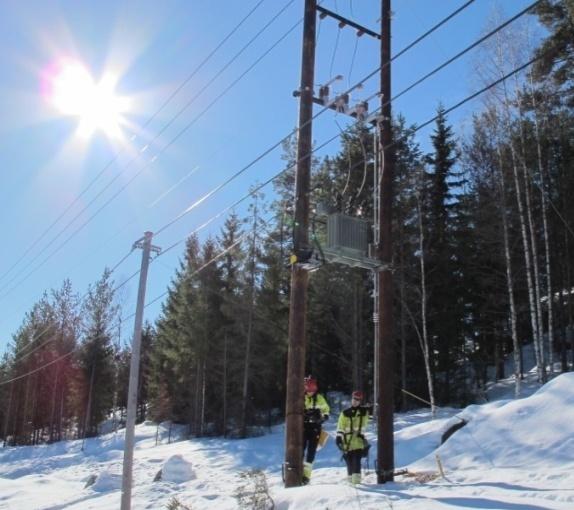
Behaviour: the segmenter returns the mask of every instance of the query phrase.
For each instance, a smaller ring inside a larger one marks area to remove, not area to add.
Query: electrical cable
[[[522,71],[540,59],[545,55],[539,55],[534,57],[524,64],[516,68],[497,80],[491,83],[455,104],[442,112],[441,115],[446,115],[457,109],[492,88]],[[221,252],[192,273],[190,276],[196,274],[218,259],[237,245],[239,240]],[[34,373],[57,361],[53,360],[45,366],[40,367],[29,373],[7,381],[0,381],[0,386]],[[422,124],[413,129],[412,133],[417,132],[437,120],[439,116],[438,114],[433,117]],[[170,292],[168,290],[145,305],[144,309],[156,302]],[[119,321],[122,323],[135,315],[135,313]],[[396,144],[396,140],[384,148],[387,149]],[[278,174],[274,178],[288,170],[288,168],[283,170]],[[249,193],[252,194],[262,187],[261,186]],[[72,351],[62,356],[63,357],[70,355]],[[247,235],[251,232],[248,232],[244,235]]]
[[[348,87],[350,87],[353,69],[357,53],[359,40],[361,38],[358,36],[356,36],[354,48],[348,74]]]
[[[475,1],[470,0],[442,20],[394,56],[391,61],[397,58],[413,47],[416,44],[432,33],[441,26]],[[185,211],[169,223],[156,232],[156,236],[188,212],[194,207],[205,200],[209,196],[225,185],[224,183],[194,204],[186,209]],[[296,165],[291,165],[266,181],[252,191],[255,192],[267,185],[283,173],[293,168]],[[291,136],[296,130],[295,130],[258,158],[255,162],[263,157]],[[323,147],[339,136],[337,135],[326,142],[319,147],[315,148],[313,152]],[[364,81],[375,74],[382,67],[380,67],[362,81]],[[313,119],[328,109],[328,107],[326,107],[313,117]],[[234,176],[236,176],[251,166],[254,162],[247,166]],[[236,205],[252,194],[250,194],[237,201]],[[184,241],[177,241],[179,242],[168,249],[170,249]],[[347,92],[351,91],[359,85],[355,85]],[[437,119],[433,118],[429,123]]]
[[[333,75],[333,69],[337,51],[340,37],[341,29],[339,25],[336,37],[332,55],[330,64],[329,73],[329,80]]]
[[[200,63],[168,97],[156,111],[146,121],[143,125],[142,129],[148,126],[157,116],[185,86],[203,67],[227,41],[244,23],[257,9],[265,0],[260,0],[248,13]],[[89,189],[94,185],[110,166],[114,164],[122,153],[125,151],[125,147],[117,152],[112,158],[81,192],[48,227],[25,251],[11,267],[0,276],[0,281],[16,267],[30,252],[72,208]]]
[[[181,219],[198,206],[246,171],[286,141],[304,127],[326,111],[330,109],[329,106],[325,106],[308,121],[300,127],[296,128],[287,135],[266,150],[223,182],[199,198],[170,221],[155,232],[156,236]],[[512,21],[523,15],[530,9],[537,5],[542,0],[538,0],[527,8],[489,33],[489,38],[507,26]],[[363,84],[363,82],[369,79],[382,69],[382,65],[374,71],[370,73],[363,79],[347,90],[344,94],[348,94]],[[385,105],[390,103],[408,91],[412,89],[414,85],[410,85],[394,97],[387,101]],[[312,149],[311,154],[330,143],[341,135],[336,135],[319,146]],[[444,19],[450,19],[455,15],[476,0],[471,0]],[[469,47],[458,54],[456,58],[448,59],[450,63],[459,58],[471,49],[477,45],[474,43]],[[391,62],[414,46],[412,42],[404,49],[399,52],[396,56],[391,58]],[[445,67],[444,62],[434,70],[427,74],[426,79]],[[442,20],[425,34],[428,36],[433,31],[444,24],[444,20]],[[423,82],[419,79],[414,83],[419,84]],[[485,37],[481,37],[479,41],[484,41]],[[415,40],[420,41],[422,36]]]
[[[417,44],[444,24],[466,8],[476,0],[470,0],[467,2],[427,31],[393,57],[392,57],[391,61],[395,60]],[[262,158],[277,147],[295,133],[298,130],[295,130],[287,136],[283,138],[280,142],[264,153],[247,167],[243,169],[240,173],[257,162],[258,160]],[[381,66],[371,73],[355,86],[350,88],[346,93],[349,93],[356,88],[361,85],[363,81],[365,81],[369,79],[377,73],[381,68]],[[175,219],[169,224],[164,227],[164,229],[184,215],[188,213],[192,209],[204,200],[202,199],[195,204],[191,206],[179,216]],[[21,281],[17,284],[20,284],[47,261],[46,259],[38,266]],[[325,107],[310,120],[314,120],[318,116],[328,109],[328,107]],[[120,192],[128,186],[139,173],[138,172],[122,189],[121,187]],[[104,204],[104,207],[112,201],[119,193],[118,191],[109,201]],[[80,230],[88,223],[86,221],[80,228],[75,231],[73,235]],[[301,22],[300,20],[298,24],[293,27],[288,32],[283,38]],[[183,132],[182,130],[176,137],[177,139]],[[65,244],[72,238],[70,237],[63,243]],[[96,215],[94,215],[87,221],[89,222]],[[98,210],[96,214],[103,209],[103,207]],[[59,245],[58,250],[63,246],[64,245]],[[12,291],[15,288],[12,288],[8,293]],[[151,163],[152,162],[156,159],[152,159]],[[54,251],[50,257],[55,253]],[[205,113],[205,109],[202,113]],[[0,300],[4,298],[0,297]],[[168,147],[166,146],[164,150]],[[217,189],[213,191],[214,193]],[[230,89],[228,88],[226,91]],[[171,143],[173,143],[173,139]],[[143,171],[143,169],[139,172]]]
[[[194,276],[201,271],[213,263],[226,254],[234,248],[241,242],[252,234],[252,231],[248,230],[241,236],[231,245],[222,251],[211,259],[205,263],[199,268],[194,271],[186,276],[189,278]],[[170,292],[169,289],[149,302],[145,304],[144,309],[153,304],[162,298]],[[135,313],[126,318],[126,320],[131,317],[135,316]],[[250,196],[255,192],[253,192],[248,195]]]
[[[358,199],[364,188],[366,182],[367,174],[368,160],[367,153],[363,138],[361,132],[359,132],[358,136],[363,156],[364,163],[364,167],[363,178],[360,186],[354,198],[356,200]]]
[[[347,151],[348,167],[347,176],[346,180],[345,185],[341,193],[341,196],[344,196],[350,183],[351,173],[352,162],[351,158],[350,149],[351,148],[347,147]],[[337,126],[339,130],[342,137],[344,133],[344,131],[336,119],[334,121]]]
[[[503,29],[524,15],[538,5],[543,0],[536,0],[536,1],[512,17],[508,19],[500,25],[452,57],[439,66],[428,73],[395,96],[393,100],[397,99],[424,81],[449,65]]]
[[[200,227],[172,245],[162,252],[162,254],[174,248],[185,241],[191,235],[196,232],[201,228],[203,228],[230,209],[234,208],[240,203],[259,191],[286,172],[295,168],[298,162],[296,162],[284,169],[283,169],[269,179],[258,186],[232,204],[228,206],[211,218]],[[490,84],[455,104],[444,111],[443,114],[446,115],[459,108],[468,102],[474,99],[491,88],[493,88],[504,80],[522,71],[542,57],[535,57],[518,68],[517,68],[498,80]],[[409,136],[429,125],[437,120],[439,116],[435,116],[409,131]],[[325,141],[321,145],[314,148],[312,152],[319,150],[338,138],[341,134],[338,134]],[[364,159],[354,164],[352,169],[357,168],[359,164],[365,164]],[[398,142],[395,141],[387,146],[383,147],[383,151],[388,149]],[[351,129],[357,122],[346,129]],[[381,106],[377,111],[382,108]]]
[[[62,243],[47,257],[14,286],[11,288],[0,297],[0,301],[3,299],[41,267],[56,253],[61,249],[79,232],[89,223],[139,176],[151,164],[156,160],[158,156],[166,150],[178,139],[242,79],[265,57],[283,41],[302,22],[302,18],[288,30],[245,71],[237,78],[204,109],[173,138],[147,163],[135,174],[90,217],[83,223]],[[44,249],[50,246],[91,204],[121,176],[119,172],[77,216],[70,222],[66,226]],[[21,271],[0,289],[3,290],[19,276],[23,273]],[[24,270],[26,269],[38,259],[42,253],[42,251],[25,266]],[[280,12],[276,14],[272,21],[276,19],[288,6],[292,4],[295,0],[291,0]],[[163,130],[153,139],[155,140]],[[143,148],[145,149],[150,145],[148,144]],[[266,25],[266,28],[270,25],[271,22]],[[255,39],[253,38],[248,44],[249,44]]]

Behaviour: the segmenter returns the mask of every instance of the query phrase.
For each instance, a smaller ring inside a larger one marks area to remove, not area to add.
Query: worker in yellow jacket
[[[312,469],[322,428],[322,423],[329,418],[330,408],[324,396],[318,392],[318,387],[317,380],[310,376],[307,376],[304,381],[305,396],[304,397],[304,424],[303,457],[304,461],[303,468],[303,475],[302,480],[303,484],[309,483],[311,477]]]
[[[372,406],[366,405],[361,405],[363,400],[363,393],[355,390],[352,394],[351,407],[342,411],[338,419],[336,443],[338,448],[343,452],[343,457],[347,465],[348,481],[353,484],[361,483],[361,458],[367,456],[370,445],[364,436],[364,432],[369,422],[369,415],[372,415]]]

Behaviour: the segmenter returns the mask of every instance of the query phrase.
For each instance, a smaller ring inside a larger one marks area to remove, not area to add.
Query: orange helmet
[[[312,393],[317,392],[318,388],[317,380],[315,379],[311,376],[307,376],[304,380],[304,386],[305,392]]]

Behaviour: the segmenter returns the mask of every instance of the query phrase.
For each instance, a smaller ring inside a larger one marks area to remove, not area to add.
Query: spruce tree
[[[461,182],[455,167],[457,159],[457,146],[452,129],[447,123],[443,107],[439,107],[435,130],[431,136],[433,151],[426,157],[429,167],[426,190],[426,221],[424,225],[426,232],[426,266],[429,296],[428,306],[429,314],[429,329],[432,349],[437,352],[437,377],[441,379],[442,397],[443,401],[450,402],[454,362],[464,340],[462,327],[464,316],[464,306],[460,299],[462,290],[461,286],[462,270],[460,262],[457,258],[459,247],[455,220],[458,214],[459,199],[454,193],[460,193]]]
[[[90,437],[98,434],[98,427],[111,411],[113,406],[114,384],[114,349],[112,341],[113,335],[119,315],[119,308],[114,301],[113,283],[110,273],[107,269],[97,283],[89,287],[83,306],[82,315],[84,320],[83,327],[82,341],[76,357],[77,373],[72,397],[76,414],[79,418],[79,437]]]

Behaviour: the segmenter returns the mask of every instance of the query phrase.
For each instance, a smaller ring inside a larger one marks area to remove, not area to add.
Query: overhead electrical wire
[[[446,109],[442,113],[442,115],[447,115],[467,103],[471,101],[488,90],[498,85],[509,78],[521,72],[543,57],[543,55],[538,55],[527,62],[498,79]],[[207,267],[235,247],[246,237],[252,232],[248,231],[243,235],[237,241],[208,261],[190,275],[194,275]],[[73,350],[50,362],[26,374],[4,381],[0,381],[0,386],[7,384],[31,375],[72,354],[76,347]],[[420,130],[436,121],[439,117],[438,114],[413,129],[409,132],[409,135]],[[292,165],[277,174],[265,183],[252,191],[246,197],[256,193],[264,185],[268,184],[273,180],[293,166]],[[144,308],[149,307],[169,293],[168,290],[147,303]],[[134,313],[120,320],[120,324],[135,316]],[[382,149],[386,150],[396,144],[398,140],[395,140]],[[364,161],[359,161],[355,165],[362,164]],[[327,144],[335,138],[332,138]]]
[[[230,183],[281,145],[302,128],[330,109],[329,106],[323,106],[308,122],[293,130],[227,179],[202,196],[191,204],[171,220],[156,231],[155,235],[159,234],[184,217],[201,204]],[[481,42],[494,35],[534,7],[543,0],[538,0],[493,30],[486,36],[479,38]],[[364,78],[348,89],[344,94],[348,94],[360,86],[364,82],[381,70],[383,66],[380,66],[374,71],[370,73]],[[475,42],[447,61],[450,64],[470,51],[478,45]],[[423,82],[424,80],[419,79],[384,104],[389,104],[417,85]],[[446,67],[445,62],[424,76],[427,79]],[[340,136],[340,133],[319,146],[314,148],[311,153],[315,152]],[[401,55],[408,49],[413,48],[413,42],[391,59],[391,62]],[[468,6],[476,0],[471,0],[454,12],[460,12],[463,8]],[[443,20],[425,34],[428,35],[435,29],[444,24]],[[453,13],[445,19],[451,19],[455,13]],[[421,40],[420,36],[417,41]]]
[[[192,204],[172,220],[157,231],[156,235],[164,230],[186,215],[241,174],[276,148],[299,130],[297,128],[246,166],[237,172],[228,179]],[[474,0],[469,0],[422,35],[390,59],[392,61],[402,55],[416,44],[429,35],[445,23],[474,2]],[[93,215],[59,246],[56,251],[52,252],[43,262],[23,279],[26,279],[58,251],[80,230],[129,185],[137,175],[137,173],[130,181],[114,195]],[[504,28],[510,23],[518,18],[537,5],[542,0],[538,0],[479,40],[482,42]],[[451,63],[478,45],[475,43],[447,61]],[[349,93],[380,70],[382,65],[346,92]],[[443,64],[426,75],[425,80],[434,74],[440,69],[444,68],[446,64]],[[310,122],[326,111],[329,107],[325,107],[313,116]],[[15,286],[6,293],[0,297],[0,301],[15,288]],[[321,145],[322,147],[334,140],[338,135]],[[418,80],[415,84],[420,84],[423,80]],[[393,99],[405,93],[404,91]],[[412,89],[414,85],[411,85],[408,90]],[[296,25],[289,30],[294,30]]]
[[[296,27],[302,23],[301,19],[289,29],[246,70],[237,78],[191,121],[182,129],[147,163],[142,167],[118,190],[93,214],[83,223],[73,231],[71,235],[67,238],[38,265],[16,284],[0,297],[0,301],[26,280],[49,260],[56,253],[61,249],[132,183],[136,178],[179,138],[223,97],[262,60],[284,40]],[[44,249],[52,245],[53,243],[89,206],[121,176],[119,172],[94,198],[88,205],[74,217]],[[272,21],[276,19],[289,6],[296,0],[290,0],[287,5],[273,17]],[[0,288],[2,291],[19,276],[22,274],[22,270],[6,284]],[[42,251],[24,267],[24,271],[41,256]],[[152,143],[157,138],[158,134],[150,143]],[[270,21],[265,27],[267,28],[271,23]],[[251,44],[255,38],[254,38],[247,44]],[[262,34],[262,29],[258,34]],[[148,148],[148,144],[143,148]],[[127,165],[131,164],[132,160]]]
[[[447,22],[472,4],[476,0],[469,0],[446,17],[440,21],[416,39],[393,57],[391,58],[391,62],[398,58],[424,39]],[[121,188],[119,192],[114,195],[93,215],[78,229],[62,244],[57,248],[56,252],[54,252],[30,273],[22,280],[17,284],[19,285],[38,269],[58,251],[88,223],[105,207],[123,191],[139,174],[137,174],[122,188]],[[253,162],[246,168],[242,169],[241,173],[261,159],[266,155],[276,148],[290,137],[298,131],[296,129],[285,137]],[[357,88],[362,85],[362,82],[368,80],[378,72],[382,68],[379,67],[354,86],[350,88],[346,93],[350,93]],[[301,19],[297,24],[292,27],[272,48],[276,45],[302,22]],[[202,199],[182,213],[184,215],[204,200]],[[325,107],[319,112],[313,116],[312,121],[329,108]],[[180,215],[169,224],[161,229],[162,230],[179,219]],[[187,128],[187,127],[176,135],[176,140]],[[265,56],[270,50],[267,51],[259,60]],[[229,86],[223,93],[224,94],[229,90]],[[8,293],[9,293],[16,287],[12,287]],[[207,111],[205,110],[199,115],[202,115]],[[173,140],[167,145],[169,146],[175,140]],[[244,76],[245,73],[239,77],[239,79]],[[210,106],[214,105],[213,101]],[[163,150],[167,149],[166,145]],[[152,159],[152,162],[156,159]],[[238,81],[237,79],[234,84]],[[0,300],[4,297],[3,295]],[[535,4],[540,2],[535,2]],[[143,169],[139,172],[143,171]]]
[[[417,44],[445,23],[474,2],[474,0],[470,0],[438,23],[394,56],[391,61],[397,58],[413,47],[416,43]],[[237,205],[258,190],[267,185],[280,175],[294,166],[288,168],[281,171],[270,179],[259,186],[255,190],[234,203],[234,205]],[[219,186],[210,192],[205,196],[190,207],[197,205],[210,196],[229,181],[229,178],[224,184]],[[179,214],[176,218],[156,232],[156,235],[178,220],[183,215]],[[319,147],[316,147],[313,152],[321,148],[330,143],[340,135],[337,135],[328,140]],[[370,77],[376,72],[382,68],[380,67],[368,76],[368,77],[361,81],[364,81]],[[320,114],[329,108],[325,107],[317,114],[313,118]],[[281,143],[294,133],[291,133],[279,142]],[[170,249],[184,241],[179,241],[174,245],[169,248]],[[529,7],[531,8],[540,2],[536,2]],[[132,279],[139,271],[128,278]],[[222,211],[215,216],[218,217],[224,212]],[[356,85],[350,89],[349,92],[358,86]],[[231,206],[224,209],[224,211],[229,210]],[[241,170],[240,173],[247,168],[247,167]],[[278,144],[277,144],[272,148],[276,148]],[[207,221],[205,225],[211,221]],[[255,161],[258,161],[262,156]],[[236,177],[239,174],[235,174]],[[264,155],[268,153],[267,151]],[[190,209],[189,207],[186,211]],[[429,122],[432,122],[434,119]]]
[[[218,51],[237,31],[247,20],[261,5],[266,0],[260,0],[235,26],[220,42],[194,69],[183,81],[164,101],[161,105],[146,121],[143,125],[142,129],[148,126],[171,101],[175,97]],[[80,193],[64,210],[33,242],[9,269],[0,275],[0,281],[14,269],[38,244],[81,198],[100,178],[106,171],[112,165],[116,162],[119,157],[127,148],[123,147],[118,151]]]

